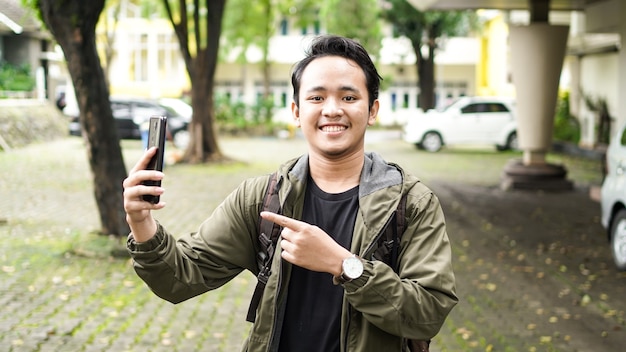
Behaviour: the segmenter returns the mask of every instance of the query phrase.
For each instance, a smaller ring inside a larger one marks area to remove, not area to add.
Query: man
[[[366,51],[355,41],[336,36],[323,36],[315,39],[305,58],[295,65],[292,75],[293,94],[292,115],[308,142],[308,153],[281,166],[279,170],[279,195],[283,215],[264,212],[262,202],[270,177],[266,175],[244,181],[203,223],[196,232],[176,240],[151,216],[151,210],[162,209],[163,203],[153,205],[140,199],[143,194],[162,195],[163,188],[142,186],[141,182],[148,179],[159,180],[164,174],[144,169],[155,149],[148,150],[131,171],[124,183],[124,201],[131,232],[128,243],[136,271],[158,296],[177,303],[223,285],[244,270],[258,274],[256,256],[260,249],[257,227],[261,216],[283,226],[278,248],[272,264],[272,271],[243,351],[402,351],[408,349],[405,338],[427,340],[436,335],[449,312],[457,302],[451,262],[451,249],[445,229],[444,217],[436,196],[416,178],[406,174],[397,166],[389,164],[376,154],[364,152],[364,137],[367,127],[374,124],[379,107],[378,92],[381,78]],[[371,258],[378,236],[383,233],[402,196],[406,195],[406,224],[399,251],[397,274],[389,265]]]

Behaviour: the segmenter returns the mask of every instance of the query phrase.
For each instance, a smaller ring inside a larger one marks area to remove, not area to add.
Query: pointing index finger
[[[271,221],[283,227],[289,228],[291,230],[300,230],[304,223],[300,221],[278,214],[268,211],[264,211],[259,214],[265,219]]]

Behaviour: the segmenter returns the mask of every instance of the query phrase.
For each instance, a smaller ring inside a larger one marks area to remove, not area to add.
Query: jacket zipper
[[[283,271],[284,271],[282,263],[280,263],[278,273],[278,282],[276,292],[274,298],[274,319],[272,327],[270,331],[270,340],[268,346],[268,351],[278,351],[279,342],[276,338],[276,333],[278,329],[278,325],[279,319],[282,324],[283,317],[279,318],[282,309],[279,305],[279,296],[283,286]],[[276,186],[279,190],[283,180],[283,176],[279,175]],[[288,195],[291,190],[291,185],[286,182],[288,188],[286,191]],[[280,202],[281,213],[285,213],[283,208],[284,202]],[[278,242],[275,246],[279,247]],[[281,260],[279,255],[279,261],[283,261]],[[276,261],[276,258],[272,259]]]
[[[365,258],[365,255],[372,251],[373,247],[378,243],[380,238],[385,234],[387,227],[391,224],[392,220],[395,215],[395,212],[390,216],[381,230],[378,234],[368,246],[364,252],[362,253],[362,257]],[[343,337],[343,345],[344,347],[342,352],[346,352],[349,350],[348,341],[348,337],[350,333],[350,329],[352,312],[353,308],[344,298],[345,303],[346,301],[347,309],[346,333]]]
[[[387,228],[391,223],[395,215],[395,212],[393,212],[384,225],[381,230],[369,245],[363,253],[363,258],[365,258],[365,255],[372,251],[373,247],[378,243],[380,239],[385,233]]]

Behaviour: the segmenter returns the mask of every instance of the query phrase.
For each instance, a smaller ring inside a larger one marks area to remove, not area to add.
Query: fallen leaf
[[[604,316],[607,317],[613,317],[617,315],[617,310],[607,310],[609,311],[605,312]]]
[[[591,301],[591,297],[589,295],[585,294],[582,298],[581,302],[581,306],[587,306]]]
[[[542,344],[549,343],[552,341],[552,337],[550,336],[541,336],[540,339],[540,341]]]
[[[609,298],[607,294],[603,293],[601,294],[600,295],[600,299],[604,301],[608,300],[608,298]]]
[[[536,276],[539,280],[540,279],[544,278],[545,275],[544,272],[538,272]]]
[[[549,318],[549,322],[552,323],[557,323],[558,321],[558,317],[553,316]]]

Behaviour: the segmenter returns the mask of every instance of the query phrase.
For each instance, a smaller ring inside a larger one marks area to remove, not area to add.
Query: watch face
[[[363,272],[363,265],[360,259],[355,257],[351,257],[343,260],[343,267],[344,275],[351,279],[355,279],[361,276]]]

